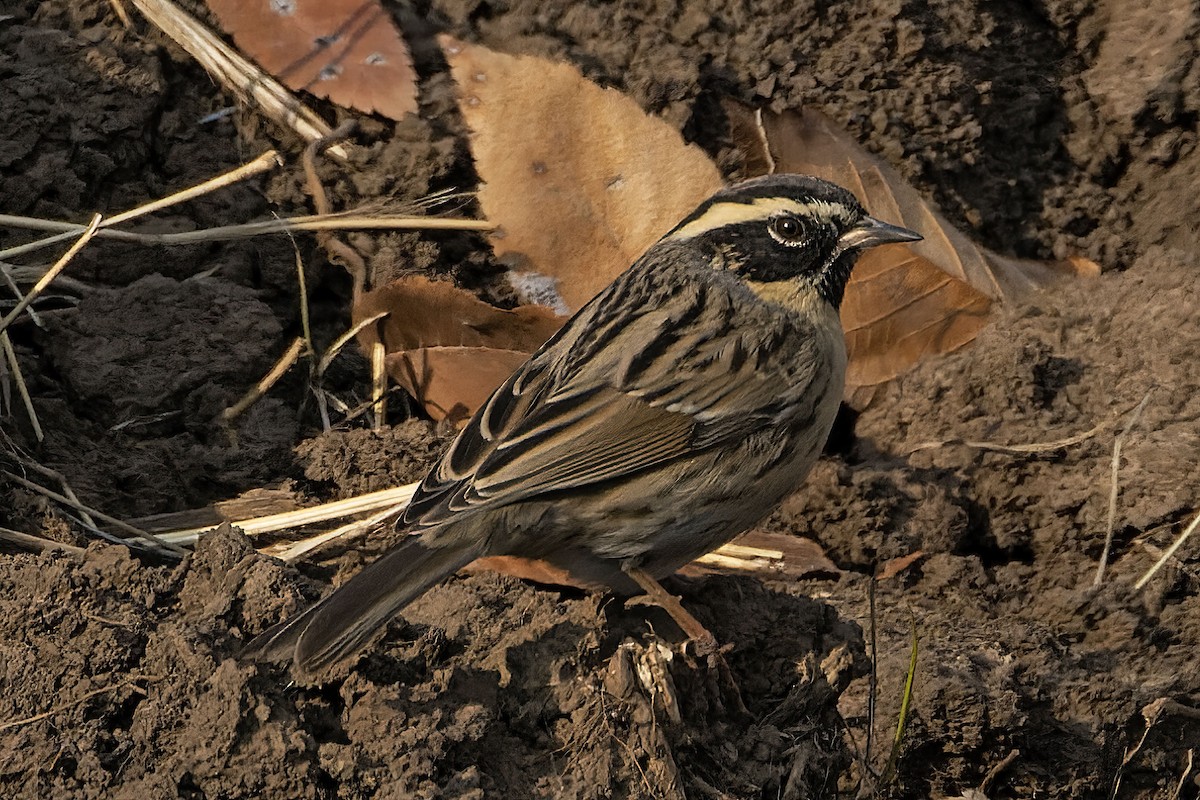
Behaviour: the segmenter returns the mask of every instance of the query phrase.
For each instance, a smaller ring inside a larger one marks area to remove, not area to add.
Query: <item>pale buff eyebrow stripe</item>
[[[726,201],[713,204],[698,218],[686,224],[665,238],[670,241],[688,239],[722,227],[749,222],[768,220],[777,215],[788,213],[801,216],[808,215],[828,218],[837,215],[837,207],[827,202],[819,200],[800,202],[784,197],[762,197],[749,202]]]

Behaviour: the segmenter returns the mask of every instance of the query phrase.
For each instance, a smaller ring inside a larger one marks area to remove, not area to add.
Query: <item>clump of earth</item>
[[[483,572],[457,576],[427,593],[350,672],[319,686],[292,685],[284,669],[239,662],[241,644],[355,572],[387,539],[383,533],[294,567],[262,554],[236,529],[223,529],[174,562],[85,537],[57,506],[0,477],[0,525],[58,541],[70,550],[0,551],[0,788],[11,797],[825,797],[875,791],[892,797],[1152,798],[1200,796],[1192,755],[1200,744],[1200,617],[1195,544],[1186,543],[1141,590],[1133,587],[1198,511],[1200,308],[1194,197],[1200,196],[1198,10],[1189,3],[1054,3],[1002,9],[983,3],[621,3],[601,10],[569,3],[442,1],[397,10],[421,74],[422,114],[399,123],[364,122],[374,158],[350,171],[321,167],[335,204],[472,186],[476,180],[432,33],[442,31],[504,51],[561,57],[669,120],[733,171],[719,99],[726,94],[772,108],[818,107],[898,169],[957,224],[994,250],[1026,257],[1088,256],[1106,268],[1101,278],[1058,287],[1002,312],[969,349],[927,362],[885,388],[763,530],[814,540],[838,568],[787,581],[771,574],[680,578],[670,587],[727,648],[728,676],[683,648],[668,618],[653,608]],[[301,329],[293,244],[269,239],[165,249],[105,241],[83,250],[42,312],[43,327],[24,321],[9,330],[46,437],[39,445],[17,399],[1,404],[5,449],[60,472],[85,503],[124,520],[202,507],[263,486],[327,501],[418,479],[448,438],[399,398],[383,431],[358,422],[324,433],[303,370],[295,370],[230,428],[214,420],[264,374]],[[246,109],[204,124],[200,119],[233,103],[188,57],[136,16],[126,30],[107,1],[16,0],[0,31],[0,212],[59,219],[119,211],[207,179],[273,147],[297,155],[301,145]],[[439,275],[487,295],[499,274],[481,237],[409,233],[354,240],[375,262]],[[309,210],[298,167],[157,214],[158,230],[187,230]],[[315,337],[323,347],[346,328],[350,281],[312,240],[298,239]],[[370,395],[365,361],[349,349],[326,378],[331,389],[360,400]],[[883,780],[915,637],[919,643],[906,728],[892,775]],[[1122,446],[1110,529],[1113,447]],[[5,227],[0,248],[30,238]]]

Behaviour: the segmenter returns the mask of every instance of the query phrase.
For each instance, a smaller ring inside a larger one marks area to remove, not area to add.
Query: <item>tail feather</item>
[[[477,557],[479,548],[468,545],[428,546],[422,537],[414,536],[374,562],[330,595],[300,614],[273,627],[254,639],[243,652],[243,658],[264,661],[292,660],[297,674],[319,676],[333,666],[355,655],[368,644],[393,616],[427,590]]]

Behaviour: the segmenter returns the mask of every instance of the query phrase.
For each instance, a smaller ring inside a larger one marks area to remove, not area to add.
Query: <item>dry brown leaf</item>
[[[412,275],[361,295],[351,313],[355,324],[385,311],[387,316],[359,331],[358,340],[365,352],[370,352],[376,341],[384,343],[388,373],[428,410],[433,419],[462,420],[475,411],[497,386],[562,325],[563,319],[542,306],[523,306],[511,311],[497,308],[450,284]]]
[[[516,272],[533,271],[558,280],[558,293],[572,311],[596,294],[699,203],[723,185],[718,169],[701,149],[687,144],[672,126],[645,113],[633,100],[614,90],[602,88],[582,77],[573,66],[532,57],[510,56],[442,36],[441,42],[460,93],[459,106],[470,129],[472,151],[483,182],[478,196],[487,218],[501,227],[492,248]]]
[[[388,374],[420,403],[433,420],[448,420],[457,425],[467,420],[488,398],[495,389],[529,358],[530,352],[481,347],[426,347],[386,355],[385,361]]]
[[[867,251],[859,261],[846,291],[841,314],[850,356],[846,397],[852,406],[867,406],[878,386],[902,374],[925,356],[948,353],[972,341],[987,323],[993,302],[1017,300],[1068,275],[1098,275],[1099,266],[1082,258],[1060,263],[1007,258],[977,246],[951,225],[898,174],[815,111],[762,114],[728,104],[733,129],[747,155],[747,164],[755,168],[817,175],[851,189],[873,216],[917,230],[925,241]]]
[[[215,15],[243,51],[291,89],[308,91],[338,104],[371,113],[376,112],[397,120],[418,108],[415,74],[408,48],[392,20],[378,0],[206,0]]]
[[[880,581],[889,579],[904,572],[919,560],[925,557],[926,553],[922,550],[917,550],[907,555],[891,559],[882,565],[875,576],[875,580]]]

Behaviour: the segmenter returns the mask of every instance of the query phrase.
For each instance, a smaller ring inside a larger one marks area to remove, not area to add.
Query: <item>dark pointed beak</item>
[[[861,250],[890,243],[921,241],[924,237],[909,229],[887,223],[867,215],[859,222],[841,235],[838,242],[842,250]]]

